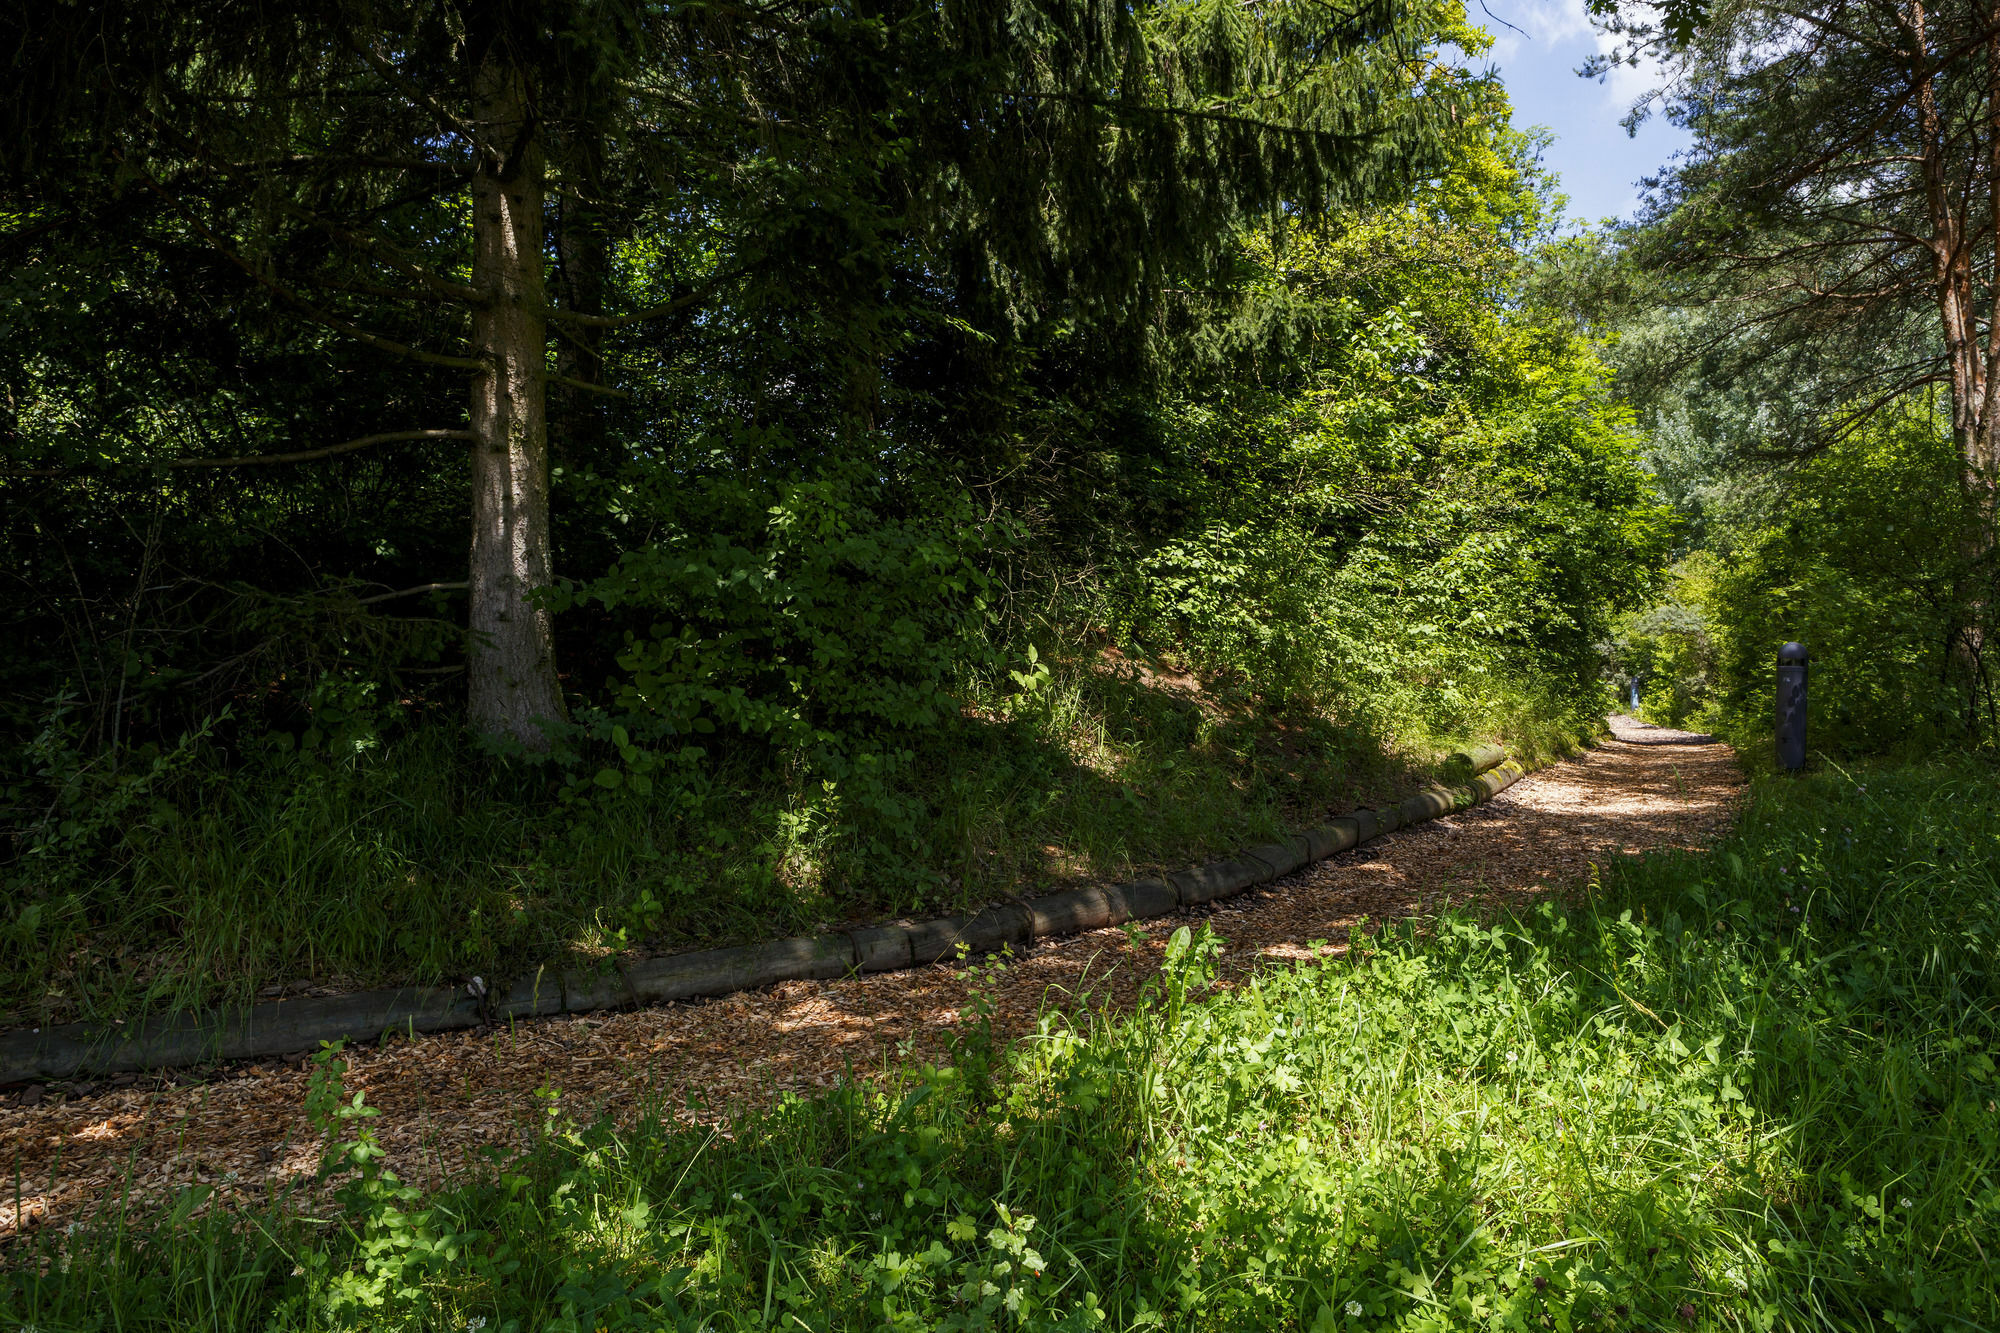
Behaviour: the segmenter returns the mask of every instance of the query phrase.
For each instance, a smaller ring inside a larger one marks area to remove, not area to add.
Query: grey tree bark
[[[469,424],[472,431],[472,532],[469,581],[469,717],[474,729],[543,750],[549,743],[543,724],[563,717],[549,612],[535,605],[530,593],[552,582],[545,360],[544,224],[545,160],[526,77],[508,56],[503,39],[481,54],[473,76],[473,117],[485,146],[473,182],[473,284],[484,298],[472,316],[472,346],[485,367],[473,379]]]

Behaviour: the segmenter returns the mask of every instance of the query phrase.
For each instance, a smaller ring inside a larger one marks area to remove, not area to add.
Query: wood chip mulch
[[[484,1147],[523,1144],[544,1107],[537,1090],[558,1089],[563,1111],[581,1121],[600,1111],[628,1120],[644,1105],[694,1120],[714,1120],[727,1105],[820,1089],[898,1061],[942,1056],[975,987],[991,990],[996,1028],[1007,1037],[1031,1031],[1045,1004],[1124,1008],[1154,970],[1177,918],[1162,918],[1136,946],[1120,928],[1039,943],[994,979],[948,965],[827,982],[795,982],[711,1002],[523,1024],[510,1031],[442,1034],[349,1050],[348,1089],[365,1091],[391,1165],[407,1182],[429,1185],[458,1172]],[[1698,740],[1660,746],[1617,718],[1614,732],[1630,735],[1521,781],[1487,804],[1375,841],[1204,913],[1227,946],[1226,969],[1301,960],[1335,950],[1354,926],[1421,912],[1447,899],[1498,908],[1577,888],[1608,859],[1661,848],[1704,846],[1729,827],[1741,798],[1743,779],[1727,747]],[[269,1062],[211,1072],[203,1082],[150,1079],[80,1095],[19,1091],[0,1101],[0,1164],[11,1178],[0,1201],[0,1241],[41,1225],[65,1223],[124,1196],[147,1199],[188,1183],[216,1186],[218,1198],[253,1200],[314,1173],[320,1147],[301,1110],[309,1076],[304,1065]]]

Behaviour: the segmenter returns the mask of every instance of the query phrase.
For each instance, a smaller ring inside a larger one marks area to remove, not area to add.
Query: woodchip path
[[[572,1117],[635,1115],[643,1104],[703,1118],[734,1101],[817,1089],[899,1058],[930,1059],[944,1050],[975,985],[992,994],[995,1026],[1007,1036],[1031,1030],[1045,1003],[1125,1006],[1156,967],[1174,917],[1146,923],[1147,937],[1135,943],[1119,928],[1041,942],[996,976],[945,965],[824,982],[796,982],[711,1002],[525,1024],[511,1031],[443,1034],[351,1050],[348,1084],[382,1112],[372,1123],[404,1180],[433,1183],[488,1145],[516,1143],[542,1110],[537,1091],[554,1088]],[[1580,885],[1594,863],[1653,849],[1705,845],[1733,821],[1743,782],[1730,750],[1710,740],[1618,719],[1605,745],[1518,783],[1488,803],[1378,840],[1219,905],[1204,916],[1227,943],[1227,966],[1306,959],[1345,940],[1353,926],[1422,911],[1447,898],[1505,907]],[[262,1197],[270,1186],[313,1174],[319,1147],[302,1113],[307,1069],[270,1063],[227,1070],[199,1083],[148,1080],[82,1097],[0,1100],[0,1168],[19,1183],[0,1200],[0,1240],[27,1227],[64,1223],[120,1195],[151,1196],[181,1184],[212,1184],[223,1196]]]

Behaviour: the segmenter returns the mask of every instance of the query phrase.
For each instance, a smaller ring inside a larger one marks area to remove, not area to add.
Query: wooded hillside
[[[15,1013],[74,1007],[122,950],[148,954],[141,991],[282,980],[290,972],[441,974],[589,939],[702,938],[971,898],[1014,880],[1120,868],[1274,824],[1502,719],[1561,731],[1594,713],[1607,617],[1641,596],[1666,534],[1591,345],[1522,288],[1525,257],[1550,225],[1549,190],[1495,80],[1439,56],[1484,43],[1453,4],[1007,5],[980,1],[827,10],[718,4],[33,6],[11,21],[4,175],[7,633],[0,658],[9,771],[10,962],[74,958],[69,980],[11,986]]]

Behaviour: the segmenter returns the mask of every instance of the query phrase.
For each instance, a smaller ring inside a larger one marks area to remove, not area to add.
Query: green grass
[[[316,1103],[346,1185],[340,1202],[231,1214],[137,1211],[12,1248],[0,1286],[0,1322],[54,1329],[1177,1329],[1931,1329],[2000,1327],[2000,978],[2000,781],[1971,763],[1758,783],[1741,832],[1712,852],[1609,867],[1588,901],[1490,923],[1453,915],[1375,936],[1343,961],[1263,972],[1254,983],[1213,997],[1204,939],[1177,939],[1175,961],[1140,1013],[1116,1023],[1050,1012],[1036,1038],[993,1052],[975,1022],[950,1068],[891,1070],[883,1082],[732,1118],[725,1134],[674,1127],[654,1113],[627,1127],[568,1125],[555,1095],[537,1148],[428,1198],[402,1188],[373,1161],[365,1120],[325,1082]]]
[[[76,781],[29,787],[39,817],[53,785],[70,804],[53,846],[0,871],[0,1028],[200,1006],[292,982],[365,986],[500,976],[621,950],[700,948],[906,914],[939,913],[1075,882],[1103,882],[1197,863],[1372,800],[1401,796],[1457,737],[1388,743],[1378,731],[1317,715],[1275,716],[1253,696],[1127,671],[1085,670],[1071,660],[1030,694],[997,695],[920,744],[875,788],[861,771],[837,785],[753,751],[729,751],[641,794],[592,780],[603,765],[620,763],[608,744],[567,767],[498,762],[443,724],[416,726],[376,747],[324,744],[311,753],[235,739],[229,756],[213,740],[102,780],[80,756],[52,755],[47,765],[75,769]]]

